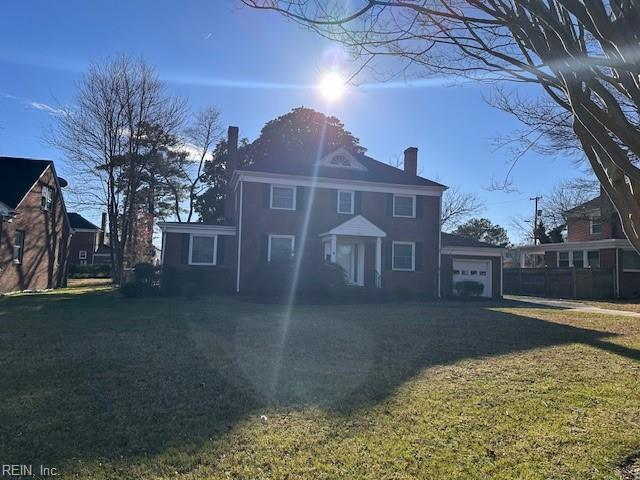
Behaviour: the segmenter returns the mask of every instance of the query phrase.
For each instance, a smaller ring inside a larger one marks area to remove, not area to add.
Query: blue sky
[[[520,127],[514,118],[487,105],[483,98],[491,92],[486,86],[471,84],[449,86],[437,81],[418,86],[396,84],[388,88],[350,88],[340,100],[329,105],[314,87],[331,67],[339,47],[275,15],[243,8],[232,0],[170,1],[161,0],[92,2],[73,0],[60,1],[27,1],[2,3],[0,18],[0,154],[53,159],[63,175],[68,169],[61,154],[43,140],[44,131],[55,120],[55,105],[71,103],[78,80],[89,63],[117,53],[140,55],[155,67],[171,93],[187,97],[193,109],[213,104],[221,109],[225,123],[240,126],[241,135],[253,140],[265,122],[301,104],[338,116],[361,141],[370,155],[384,162],[397,158],[408,145],[419,147],[419,168],[424,176],[477,193],[488,203],[484,215],[509,229],[512,215],[529,214],[534,209],[527,198],[548,191],[558,180],[578,174],[569,159],[526,155],[514,170],[514,185],[519,191],[510,194],[486,190],[493,178],[503,180],[508,169],[509,151],[495,151],[493,139]],[[340,65],[347,76],[357,67],[344,59]],[[366,71],[355,80],[360,84],[373,81]]]

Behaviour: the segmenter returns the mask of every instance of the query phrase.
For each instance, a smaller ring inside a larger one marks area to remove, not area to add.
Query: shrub
[[[347,288],[344,270],[339,265],[321,261],[310,260],[301,263],[298,275],[294,297],[296,301],[334,301],[344,296]],[[285,298],[290,295],[295,273],[295,265],[291,264],[283,265],[263,265],[256,268],[252,274],[249,289],[254,295]]]
[[[229,269],[221,267],[193,266],[179,265],[181,266],[164,266],[161,271],[160,280],[160,291],[163,296],[185,296],[189,297],[201,295],[205,295],[231,293],[234,285],[232,272]]]
[[[457,294],[462,297],[471,297],[480,296],[483,292],[484,286],[481,282],[466,280],[468,281],[459,281],[454,284],[454,288]]]
[[[131,298],[139,298],[145,296],[155,296],[158,292],[158,287],[151,284],[147,284],[136,282],[127,282],[120,287],[120,293],[126,297]]]
[[[152,264],[148,263],[139,263],[134,266],[134,274],[135,282],[143,284],[151,285],[155,283],[157,279],[157,270]]]
[[[110,264],[79,265],[75,264],[69,264],[68,273],[69,278],[106,278],[111,276],[111,268]]]

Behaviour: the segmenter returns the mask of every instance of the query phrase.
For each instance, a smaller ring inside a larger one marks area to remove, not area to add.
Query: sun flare
[[[327,100],[332,101],[336,100],[341,97],[344,92],[345,88],[345,83],[343,79],[339,73],[335,72],[330,72],[323,78],[321,82],[319,87],[322,94]]]

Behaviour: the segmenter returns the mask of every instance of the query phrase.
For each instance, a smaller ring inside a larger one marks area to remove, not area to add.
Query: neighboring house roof
[[[330,178],[407,185],[426,186],[446,188],[445,186],[429,179],[407,173],[400,169],[384,163],[362,154],[349,153],[364,169],[358,168],[340,168],[325,166],[323,162],[319,163],[315,154],[311,153],[310,158],[301,158],[288,153],[276,154],[267,159],[262,159],[252,165],[242,168],[242,170],[248,171],[295,175],[312,177],[316,176]],[[328,154],[344,152],[344,149],[339,149],[334,152],[328,152]],[[327,157],[323,154],[322,158]]]
[[[455,234],[441,232],[441,243],[443,247],[468,247],[491,248],[496,248],[500,249],[505,248],[470,238]]]
[[[48,160],[40,160],[11,157],[0,157],[0,201],[10,208],[15,209],[46,169],[52,162]]]
[[[566,211],[565,214],[568,216],[575,216],[584,215],[585,213],[600,209],[601,207],[601,197],[600,195],[586,202]]]
[[[68,215],[70,221],[70,225],[72,229],[81,230],[93,230],[98,231],[101,229],[83,217],[79,213],[69,212]]]

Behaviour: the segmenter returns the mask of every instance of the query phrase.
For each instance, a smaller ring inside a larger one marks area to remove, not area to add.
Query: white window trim
[[[624,253],[625,251],[629,251],[634,252],[634,250],[627,249],[623,249],[622,260],[622,270],[623,272],[636,273],[640,272],[640,269],[636,269],[624,268]]]
[[[85,250],[79,250],[78,254],[78,258],[82,260],[86,260],[87,258],[87,251]]]
[[[405,218],[415,218],[416,216],[416,196],[414,195],[397,194],[393,194],[393,198],[392,213],[394,217]],[[412,199],[412,214],[410,215],[400,215],[396,214],[395,204],[396,202],[396,197],[411,197]]]
[[[268,239],[268,246],[267,259],[268,263],[271,263],[271,247],[272,239],[275,238],[286,239],[290,239],[291,241],[291,253],[292,257],[295,250],[295,236],[293,235],[270,234],[269,234]]]
[[[602,233],[602,217],[599,215],[590,215],[589,222],[589,230],[591,235],[597,235]],[[600,220],[600,232],[594,232],[593,229],[594,222],[594,218],[599,218]]]
[[[42,210],[47,212],[51,211],[53,204],[53,188],[48,185],[42,185],[41,192],[41,196],[44,201],[41,201],[42,206]]]
[[[415,271],[415,242],[397,241],[393,241],[392,244],[391,254],[392,268],[393,271]],[[404,268],[395,268],[395,255],[394,251],[396,245],[411,245],[412,249],[412,264],[410,269]]]
[[[213,234],[199,233],[192,233],[189,237],[189,247],[188,264],[192,265],[217,266],[217,255],[218,239],[218,235]],[[213,263],[205,262],[193,262],[192,260],[193,240],[194,236],[201,237],[214,237]]]
[[[290,211],[296,210],[297,190],[297,186],[286,185],[280,184],[270,184],[270,209],[281,210],[292,210]],[[273,206],[273,187],[288,189],[293,191],[293,204],[292,208],[278,207]]]
[[[600,249],[593,249],[589,250],[585,249],[578,249],[576,250],[570,250],[558,251],[557,256],[556,254],[557,259],[556,266],[559,268],[570,268],[574,267],[574,262],[573,251],[582,251],[583,261],[583,269],[587,269],[591,268],[588,263],[588,251],[597,251],[600,256]],[[564,253],[566,252],[568,253],[569,263],[569,267],[560,267],[559,262],[560,264],[560,253]]]
[[[354,214],[354,212],[355,192],[351,190],[337,190],[337,213],[342,214]],[[341,211],[340,208],[340,194],[345,194],[345,193],[350,195],[351,200],[350,205],[350,211]]]

